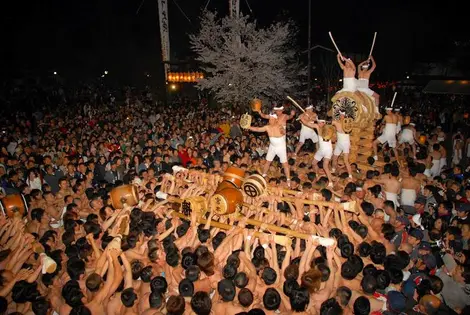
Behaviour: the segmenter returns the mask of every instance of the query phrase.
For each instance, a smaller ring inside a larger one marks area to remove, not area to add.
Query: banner
[[[168,62],[170,61],[170,52],[169,31],[168,8],[168,4],[167,0],[158,0],[159,21],[160,27],[161,46],[162,52],[162,61],[164,62],[165,78],[166,80],[169,70],[170,70],[170,66]]]
[[[238,17],[239,15],[240,5],[240,1],[238,0],[229,0],[230,9],[230,13],[229,11],[231,17]]]

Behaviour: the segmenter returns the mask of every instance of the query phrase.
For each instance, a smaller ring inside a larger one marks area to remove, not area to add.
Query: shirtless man
[[[350,58],[342,60],[340,55],[338,53],[337,58],[337,60],[340,67],[343,71],[343,89],[339,90],[337,93],[344,91],[350,92],[354,92],[357,91],[357,81],[355,77],[356,72],[356,68],[354,64]]]
[[[386,107],[386,114],[384,118],[385,124],[385,128],[384,126],[383,132],[373,143],[374,155],[374,159],[377,160],[378,158],[377,154],[378,148],[378,143],[382,144],[387,143],[393,150],[396,158],[398,157],[398,153],[396,147],[396,132],[397,118],[394,114],[391,107]]]
[[[407,143],[411,146],[413,157],[414,159],[416,156],[416,132],[415,125],[414,123],[410,123],[410,124],[404,127],[398,135],[398,138],[399,146],[401,146]]]
[[[318,162],[323,160],[323,168],[328,178],[329,182],[328,186],[331,187],[333,186],[333,179],[329,167],[329,163],[331,159],[333,154],[333,150],[331,140],[325,141],[323,138],[322,129],[325,125],[326,121],[322,119],[317,120],[318,123],[316,124],[311,121],[307,121],[305,117],[302,117],[301,120],[302,123],[311,128],[317,129],[319,137],[319,147],[314,156],[314,159],[312,165],[314,172],[318,174],[319,169],[318,168]]]
[[[269,115],[269,123],[263,127],[250,127],[249,130],[256,132],[267,132],[270,140],[270,145],[266,157],[266,161],[263,168],[263,172],[262,176],[266,177],[271,163],[276,155],[278,156],[282,165],[284,169],[284,172],[289,182],[290,180],[290,171],[287,158],[286,139],[286,135],[285,124],[288,117],[292,117],[284,115],[285,116],[282,120],[275,114],[271,114],[273,115]],[[280,111],[282,112],[282,108]]]
[[[345,113],[340,111],[340,120],[335,120],[331,123],[335,128],[337,132],[337,141],[335,146],[332,164],[332,172],[334,173],[336,168],[339,156],[343,153],[343,157],[346,168],[350,178],[352,178],[352,174],[351,167],[349,160],[350,142],[350,136],[343,130],[342,123],[345,118]]]
[[[373,57],[371,55],[370,58],[364,61],[358,65],[358,90],[365,93],[370,96],[374,99],[375,103],[376,112],[378,113],[379,100],[380,96],[375,92],[369,88],[369,83],[370,77],[372,73],[376,67],[376,63]],[[371,63],[371,68],[370,66]]]
[[[434,177],[439,175],[440,173],[440,160],[441,158],[440,145],[436,143],[432,147],[432,152],[430,152],[426,161],[426,169],[424,174],[429,177],[434,178]]]
[[[307,139],[311,139],[313,143],[318,143],[318,136],[315,131],[311,128],[307,127],[306,125],[302,124],[300,133],[299,142],[296,147],[294,157],[296,157],[302,147]],[[315,120],[317,115],[316,114],[313,110],[313,105],[309,105],[305,108],[305,112],[299,116],[299,118],[305,116],[309,121]]]
[[[394,111],[394,113],[397,118],[397,123],[396,134],[399,134],[401,132],[403,123],[403,117],[400,112],[400,108],[395,108]]]
[[[439,143],[440,148],[439,150],[441,154],[440,163],[440,168],[439,173],[441,173],[443,169],[447,166],[447,151],[444,146],[444,143],[442,142]]]
[[[398,201],[398,196],[401,190],[401,184],[397,177],[398,177],[399,173],[399,171],[398,167],[392,167],[391,172],[390,174],[385,174],[378,179],[374,180],[379,184],[380,184],[384,187],[384,191],[386,196],[386,200],[394,201],[395,207],[401,206],[400,205]]]
[[[415,209],[414,207],[417,196],[419,194],[421,187],[421,181],[416,178],[417,171],[413,168],[409,168],[407,173],[402,179],[401,186],[402,184],[401,195],[401,203],[406,213],[411,214],[415,214]]]

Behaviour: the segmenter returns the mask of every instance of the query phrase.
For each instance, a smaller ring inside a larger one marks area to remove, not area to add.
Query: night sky
[[[145,0],[138,14],[136,12],[141,0],[95,0],[71,1],[48,0],[42,1],[11,1],[4,4],[1,13],[1,33],[3,41],[1,48],[1,59],[2,79],[23,76],[46,76],[56,70],[64,77],[78,79],[97,77],[106,69],[117,79],[126,82],[143,79],[145,72],[151,73],[153,78],[161,77],[161,60],[157,6],[157,0]],[[411,70],[414,61],[439,61],[461,54],[452,43],[457,40],[469,40],[467,18],[463,16],[463,8],[438,6],[427,2],[424,7],[412,1],[312,1],[312,45],[322,45],[333,48],[328,36],[328,31],[332,31],[342,51],[368,54],[374,30],[379,32],[374,55],[378,63],[378,72],[382,77],[396,78],[402,76],[403,72]],[[262,26],[275,20],[291,18],[299,26],[298,46],[307,48],[308,0],[281,1],[277,0],[241,0],[241,12],[253,15]],[[198,16],[208,0],[169,0],[169,20],[172,58],[179,60],[187,58],[190,54],[187,34],[198,29]],[[207,8],[224,14],[228,13],[228,0],[211,0]],[[179,5],[192,22],[187,20],[175,3]]]

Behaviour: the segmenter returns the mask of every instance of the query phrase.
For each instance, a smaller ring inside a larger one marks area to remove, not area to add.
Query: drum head
[[[213,210],[215,214],[219,215],[223,215],[227,213],[228,207],[228,205],[226,200],[223,195],[217,194],[215,194],[211,197],[210,202],[210,206],[211,210]]]
[[[245,194],[250,197],[257,197],[261,195],[261,193],[258,186],[260,184],[253,179],[249,179],[243,183],[242,188]]]

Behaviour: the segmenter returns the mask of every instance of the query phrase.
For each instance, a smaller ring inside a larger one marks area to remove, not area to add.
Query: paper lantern
[[[423,145],[425,144],[427,139],[426,135],[420,135],[419,140],[418,138],[419,143]]]
[[[465,118],[463,119],[468,119],[469,118],[469,114],[467,111],[466,113],[464,113],[463,117]]]

